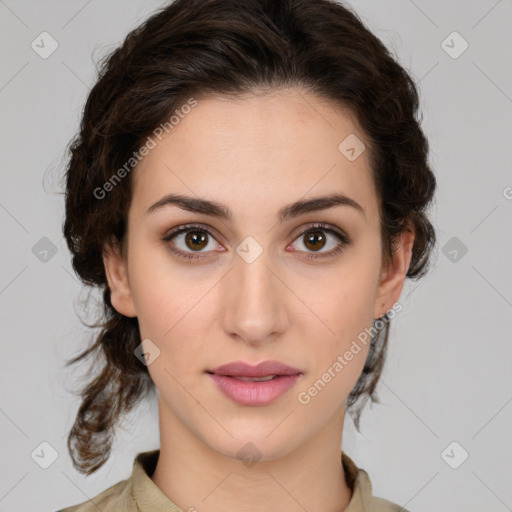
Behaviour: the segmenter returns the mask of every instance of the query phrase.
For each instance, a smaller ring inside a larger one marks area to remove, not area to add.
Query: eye
[[[339,253],[347,246],[351,243],[350,239],[345,235],[326,224],[320,223],[309,227],[301,232],[295,240],[299,240],[299,250],[302,252],[310,252],[303,257],[309,259],[314,259],[334,256]],[[322,251],[326,246],[329,249]],[[329,238],[333,239],[329,243]],[[302,250],[301,246],[306,248]]]
[[[207,257],[204,253],[216,251],[219,245],[211,231],[202,225],[183,225],[172,230],[161,239],[169,245],[169,249],[180,258],[191,260]],[[310,253],[301,257],[308,259],[331,257],[339,253],[347,246],[352,243],[348,237],[327,224],[319,223],[305,229],[295,238],[304,249],[299,248],[298,252]],[[322,251],[327,246],[328,250]]]
[[[219,244],[214,242],[215,239],[210,231],[201,225],[185,225],[173,230],[163,237],[162,240],[167,243],[175,240],[169,246],[170,250],[178,256],[185,259],[195,259],[205,257],[201,253],[217,249]]]

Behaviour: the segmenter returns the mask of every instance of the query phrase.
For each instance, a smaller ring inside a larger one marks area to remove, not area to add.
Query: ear
[[[409,266],[411,261],[413,244],[415,236],[415,231],[412,225],[409,223],[400,236],[395,251],[392,255],[392,260],[387,267],[382,269],[374,311],[374,318],[378,318],[384,315],[398,300],[402,291]]]
[[[102,255],[108,284],[111,294],[111,303],[118,312],[127,317],[137,317],[128,278],[127,265],[126,258],[121,254],[121,250],[118,247],[107,244],[104,249]]]

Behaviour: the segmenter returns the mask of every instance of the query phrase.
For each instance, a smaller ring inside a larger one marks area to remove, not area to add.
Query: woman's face
[[[391,307],[400,295],[404,275],[381,272],[381,246],[377,194],[371,179],[367,151],[361,152],[364,135],[351,117],[305,90],[293,89],[237,99],[203,98],[149,153],[133,172],[133,197],[129,212],[127,262],[112,254],[104,256],[114,307],[125,316],[137,316],[144,350],[149,354],[149,372],[158,390],[161,426],[182,430],[218,452],[233,458],[248,442],[255,446],[264,460],[285,455],[304,443],[338,432],[344,420],[345,400],[361,373],[370,344],[358,342],[358,335],[371,328],[373,319]],[[279,361],[300,371],[285,392],[272,399],[262,391],[262,403],[241,403],[223,393],[209,371],[223,364],[241,361],[253,366],[268,360]],[[188,209],[172,202],[150,209],[169,194],[215,203],[215,212],[229,212],[229,218],[216,215],[211,207]],[[289,206],[329,195],[343,195],[350,199],[346,204],[317,204],[314,209]],[[164,241],[171,231],[187,225],[197,226]],[[316,382],[317,392],[307,392]],[[343,356],[352,349],[351,359]]]

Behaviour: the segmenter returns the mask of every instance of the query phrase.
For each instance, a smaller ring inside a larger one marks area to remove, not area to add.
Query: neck
[[[343,512],[350,501],[352,492],[346,481],[341,459],[341,444],[344,410],[334,416],[332,421],[320,432],[285,455],[267,460],[258,460],[248,463],[220,453],[204,443],[162,405],[159,399],[161,445],[159,458],[151,479],[170,500],[185,511],[222,512],[239,508],[242,503],[245,512],[259,512],[282,509],[291,512],[303,512],[307,510],[322,510],[326,512]]]

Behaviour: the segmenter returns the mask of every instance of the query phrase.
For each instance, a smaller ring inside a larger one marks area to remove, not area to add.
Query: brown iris
[[[306,238],[305,245],[310,249],[315,250],[323,248],[325,245],[325,236],[322,231],[310,231],[306,234]],[[321,246],[315,245],[315,244],[319,242],[319,241],[323,242]]]
[[[191,248],[200,249],[204,248],[207,244],[207,234],[203,231],[198,230],[194,230],[188,232],[185,237],[185,243],[191,242],[193,246],[188,246]]]

